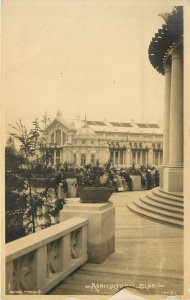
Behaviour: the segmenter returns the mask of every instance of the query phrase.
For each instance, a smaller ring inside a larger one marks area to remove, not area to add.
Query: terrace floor
[[[173,227],[154,222],[134,214],[128,210],[126,204],[136,199],[147,191],[127,192],[114,193],[110,200],[115,207],[115,252],[101,264],[86,263],[51,291],[48,295],[88,295],[88,298],[83,297],[79,299],[89,299],[91,295],[96,295],[95,300],[98,295],[105,295],[103,299],[109,299],[110,296],[115,294],[123,285],[131,285],[136,287],[145,295],[159,294],[166,295],[179,295],[183,294],[183,230],[178,228]]]

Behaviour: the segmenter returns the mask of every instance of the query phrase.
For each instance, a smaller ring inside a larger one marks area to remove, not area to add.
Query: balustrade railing
[[[22,294],[45,294],[76,269],[85,262],[87,261],[87,232],[88,220],[81,218],[72,218],[51,227],[22,238],[14,241],[7,244],[5,249],[6,257],[6,294],[13,294],[17,295]]]

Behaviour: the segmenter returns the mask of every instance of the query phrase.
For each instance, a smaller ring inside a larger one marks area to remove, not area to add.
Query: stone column
[[[163,160],[162,165],[160,169],[160,188],[163,189],[163,183],[165,179],[164,172],[165,166],[166,168],[169,161],[169,149],[170,131],[169,133],[170,125],[170,105],[171,85],[171,63],[169,63],[165,65],[165,83],[164,102],[164,113],[163,132]]]
[[[54,150],[54,166],[56,163],[56,150]]]
[[[163,136],[163,165],[167,165],[169,161],[169,140],[170,132],[169,134],[170,124],[170,101],[171,83],[171,64],[167,64],[165,67],[165,86],[164,105],[164,117]]]
[[[138,158],[138,154],[136,149],[135,151],[135,165],[137,165]]]
[[[172,70],[171,93],[170,116],[170,133],[169,154],[169,166],[183,166],[183,62],[181,53],[175,51],[172,55]]]
[[[152,145],[149,146],[148,155],[148,165],[152,167],[153,165],[153,149]]]
[[[129,148],[126,149],[126,153],[125,164],[128,168],[129,167],[132,165],[131,154],[131,150],[130,146],[128,145]]]
[[[172,54],[172,61],[171,84],[170,109],[169,139],[169,161],[167,166],[164,170],[163,189],[168,192],[183,192],[183,59],[182,52],[178,50],[174,50]]]

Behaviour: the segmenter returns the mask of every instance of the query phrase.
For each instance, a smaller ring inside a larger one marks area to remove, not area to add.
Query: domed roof
[[[94,138],[96,134],[87,124],[83,125],[76,133],[76,138]]]

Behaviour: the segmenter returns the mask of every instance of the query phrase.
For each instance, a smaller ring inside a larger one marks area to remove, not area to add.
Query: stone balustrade
[[[87,232],[88,220],[83,218],[72,218],[43,230],[14,241],[7,244],[5,249],[6,257],[6,294],[12,294],[16,295],[23,294],[45,294],[76,269],[85,262],[87,261]]]

